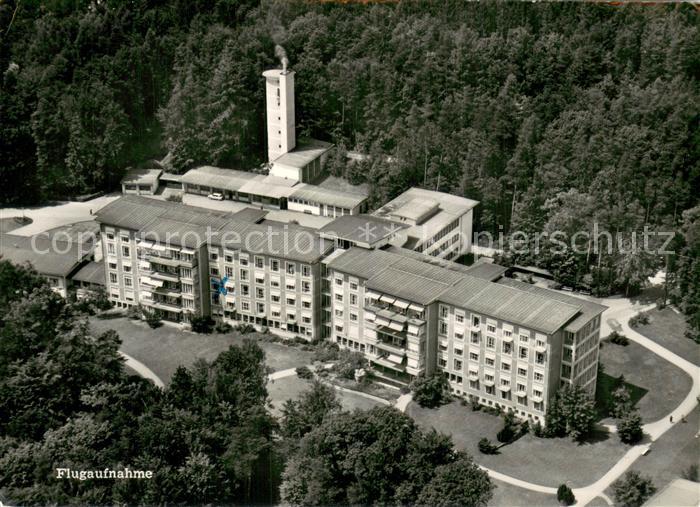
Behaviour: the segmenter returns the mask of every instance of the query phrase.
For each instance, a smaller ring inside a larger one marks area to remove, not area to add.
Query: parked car
[[[214,200],[222,201],[224,198],[223,194],[219,193],[212,193],[208,195],[208,198]]]

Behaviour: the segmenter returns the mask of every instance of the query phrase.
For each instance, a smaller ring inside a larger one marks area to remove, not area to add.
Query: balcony
[[[404,358],[396,356],[392,354],[387,355],[389,356],[381,356],[375,359],[372,359],[372,361],[380,365],[394,370],[404,372],[406,367],[402,364]]]
[[[151,300],[144,302],[146,305],[151,307],[155,309],[172,312],[178,313],[183,311],[182,306],[173,304],[160,301]]]
[[[179,282],[180,278],[178,274],[167,272],[154,270],[150,272],[150,277],[154,279],[159,280],[174,282]]]
[[[376,346],[390,353],[401,355],[405,355],[406,351],[405,347],[400,346],[380,340],[376,341]]]

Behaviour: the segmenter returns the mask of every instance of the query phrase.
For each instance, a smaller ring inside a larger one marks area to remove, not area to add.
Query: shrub
[[[545,432],[544,429],[541,424],[539,420],[534,424],[533,429],[533,433],[535,437],[541,438],[545,436]]]
[[[167,196],[166,199],[167,201],[176,202],[182,202],[183,198],[182,194],[178,193],[174,193]]]
[[[229,323],[225,322],[222,320],[217,320],[214,328],[217,333],[223,334],[231,332],[233,328],[232,327]]]
[[[629,325],[634,328],[639,326],[641,325],[645,325],[649,324],[649,318],[648,314],[644,313],[640,313],[632,317],[629,321]]]
[[[316,343],[315,349],[313,355],[313,360],[323,362],[323,363],[337,360],[339,357],[339,348],[337,344],[326,340]]]
[[[550,437],[558,437],[569,436],[573,439],[579,441],[584,440],[593,430],[596,418],[596,413],[594,403],[585,392],[578,386],[565,386],[557,392],[546,415],[546,425],[545,434]]]
[[[142,312],[148,326],[154,329],[159,327],[162,325],[160,312],[156,310],[152,311],[142,307]]]
[[[249,334],[255,332],[256,330],[254,326],[250,324],[246,323],[240,323],[242,324],[237,324],[233,329],[241,334]]]
[[[609,410],[609,414],[613,417],[617,418],[621,418],[630,412],[632,406],[630,393],[624,384],[612,391]]]
[[[204,316],[193,316],[190,321],[192,331],[202,334],[207,334],[211,333],[214,322],[210,317]]]
[[[634,444],[640,441],[643,437],[642,421],[639,413],[636,411],[630,411],[621,418],[617,425],[617,432],[620,439],[623,443],[630,444]]]
[[[643,476],[638,471],[628,471],[624,476],[616,481],[612,485],[616,505],[617,504],[627,507],[640,507],[655,493],[656,489],[650,478]]]
[[[657,309],[662,310],[666,307],[667,303],[666,299],[664,298],[658,298],[656,302]]]
[[[515,437],[515,433],[514,429],[510,426],[506,424],[497,434],[497,440],[502,443],[509,443],[513,441]]]
[[[630,343],[629,342],[628,338],[624,335],[617,332],[618,331],[613,331],[609,336],[608,334],[608,339],[611,343],[622,346],[626,346]]]
[[[127,316],[129,319],[136,320],[140,319],[143,317],[143,313],[142,308],[140,305],[135,305],[127,309]]]
[[[570,487],[565,484],[561,484],[557,490],[557,499],[561,505],[569,506],[574,504],[576,500],[574,494]]]
[[[492,443],[488,438],[485,437],[480,439],[478,443],[478,447],[479,451],[483,454],[496,454],[498,451],[498,446]]]
[[[333,366],[332,371],[339,375],[340,377],[352,380],[354,380],[355,370],[362,368],[366,368],[367,364],[367,361],[362,353],[343,349],[339,353],[339,361]]]
[[[304,366],[299,366],[301,367],[297,367],[295,371],[297,376],[302,379],[312,379],[314,376],[314,374],[308,367]]]
[[[699,468],[697,464],[692,464],[682,472],[682,478],[695,482],[700,482]]]
[[[449,387],[447,379],[443,373],[437,372],[428,377],[422,376],[418,377],[411,383],[410,387],[413,394],[413,399],[422,407],[435,408],[449,401],[450,397],[449,392]]]

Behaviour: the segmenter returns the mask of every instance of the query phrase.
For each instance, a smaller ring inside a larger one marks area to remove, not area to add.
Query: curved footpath
[[[605,321],[601,326],[601,336],[607,336],[612,329],[620,331],[630,339],[670,362],[688,374],[692,380],[692,387],[682,402],[671,412],[659,420],[643,426],[644,433],[652,443],[656,440],[695,408],[700,397],[700,367],[684,359],[634,330],[628,324],[629,319],[638,313],[655,307],[655,305],[642,306],[621,298],[611,298],[601,302],[609,306]],[[578,506],[585,506],[597,497],[601,497],[607,503],[611,505],[611,501],[604,492],[608,487],[631,467],[635,461],[650,448],[650,442],[630,447],[615,465],[598,480],[587,486],[573,489]],[[556,495],[558,489],[521,480],[479,465],[483,470],[487,471],[490,477],[512,485],[540,493]],[[411,399],[410,394],[400,397],[395,406],[404,413]],[[674,423],[670,423],[670,416],[673,416]]]
[[[135,371],[141,376],[148,379],[152,380],[157,387],[164,388],[164,384],[162,380],[151,370],[145,365],[139,361],[121,351],[117,351],[125,360],[125,364]]]

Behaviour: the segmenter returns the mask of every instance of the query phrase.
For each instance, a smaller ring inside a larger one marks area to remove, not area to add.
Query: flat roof
[[[327,225],[320,229],[321,236],[332,238],[338,238],[360,244],[373,245],[392,236],[406,227],[405,225],[370,215],[361,214],[359,215],[344,215],[336,218]]]
[[[482,260],[477,262],[470,266],[465,265],[406,248],[406,246],[400,247],[392,245],[386,248],[387,251],[416,259],[429,264],[441,267],[487,280],[494,281],[501,277],[509,268],[494,263],[490,263]]]
[[[86,264],[77,271],[70,279],[94,284],[105,285],[105,275],[104,262],[102,261],[98,262],[92,261]]]
[[[351,209],[359,205],[367,199],[366,195],[324,188],[319,186],[301,183],[294,187],[294,191],[288,196],[291,198],[302,199],[322,204]]]
[[[281,155],[273,161],[273,164],[278,164],[298,168],[304,167],[331,149],[333,145],[330,143],[310,138],[305,139],[299,139],[295,148],[287,153]]]
[[[355,247],[332,259],[328,264],[330,268],[366,279],[366,286],[371,289],[386,293],[421,304],[439,301],[549,334],[565,326],[583,311],[583,304],[560,299],[557,293],[543,289],[545,293],[534,293],[491,281],[459,270],[452,270],[442,265],[435,265],[411,256],[380,250],[367,250]],[[587,313],[584,317],[593,317]]]
[[[157,182],[160,176],[163,172],[162,169],[135,169],[128,171],[121,181],[122,184],[147,184],[151,185]]]
[[[498,280],[499,284],[510,286],[526,292],[543,295],[556,300],[570,304],[580,306],[581,311],[574,320],[568,323],[565,329],[574,333],[578,331],[588,322],[593,318],[605,311],[607,307],[590,300],[569,295],[556,291],[523,282],[510,278],[504,277]]]
[[[327,241],[323,241],[313,230],[293,224],[278,224],[266,221],[262,224],[252,223],[246,215],[236,218],[237,214],[190,206],[180,203],[150,199],[142,196],[126,195],[108,204],[97,212],[97,220],[102,224],[134,230],[142,237],[164,243],[169,239],[171,244],[193,248],[208,242],[213,245],[307,262],[318,261],[333,246]]]
[[[259,176],[253,173],[231,169],[227,169],[211,166],[203,166],[191,169],[181,176],[181,182],[185,184],[197,185],[232,191],[237,191],[247,183]]]
[[[268,214],[269,210],[250,207],[246,207],[238,211],[233,214],[233,219],[243,221],[245,222],[258,223],[263,220],[266,216]]]
[[[0,233],[0,259],[7,260],[16,265],[21,265],[28,262],[39,274],[67,277],[93,249],[92,245],[81,245],[75,242],[68,242],[51,239],[46,234],[41,234],[31,237]]]

